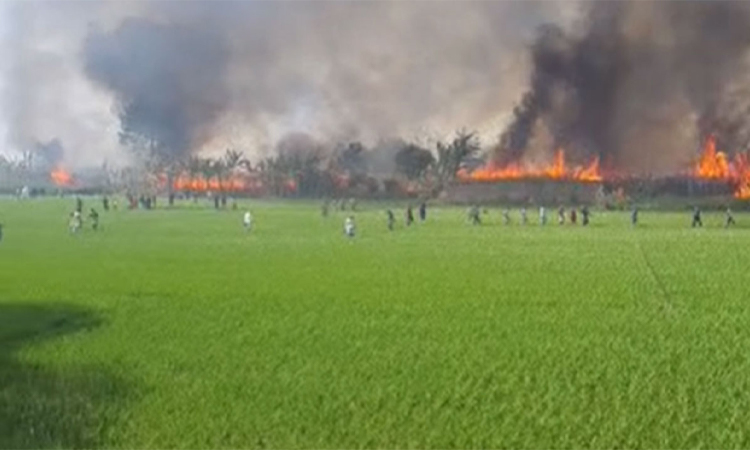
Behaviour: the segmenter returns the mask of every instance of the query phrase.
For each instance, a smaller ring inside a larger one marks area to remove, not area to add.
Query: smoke
[[[360,140],[371,146],[387,136],[417,136],[444,137],[465,126],[496,135],[526,78],[528,63],[525,48],[535,26],[548,21],[565,24],[572,16],[570,3],[528,2],[105,2],[37,2],[12,3],[14,30],[9,32],[4,45],[15,50],[1,76],[14,98],[4,97],[0,107],[16,148],[28,147],[28,143],[58,138],[66,145],[66,160],[81,159],[99,164],[102,157],[133,148],[147,149],[168,160],[199,152],[222,152],[227,146],[243,150],[252,158],[274,150],[281,137],[291,132],[307,133],[319,141]]]
[[[531,49],[532,61],[528,90],[514,111],[514,119],[502,134],[494,157],[501,164],[524,158],[540,128],[551,135],[555,146],[564,147],[569,154],[580,160],[598,156],[608,167],[636,171],[659,172],[681,168],[694,153],[699,142],[711,133],[718,133],[719,145],[731,151],[744,151],[750,139],[747,116],[750,106],[750,80],[746,76],[750,43],[750,4],[743,2],[663,2],[632,1],[628,2],[593,2],[588,4],[583,20],[571,32],[554,25],[542,26]]]
[[[34,147],[35,154],[40,161],[39,161],[46,169],[51,169],[58,165],[63,159],[65,151],[60,140],[56,139],[45,143],[37,143]]]
[[[0,129],[5,138],[0,142],[0,154],[19,155],[24,152],[34,153],[40,148],[37,143],[57,140],[66,147],[65,162],[85,161],[100,165],[103,159],[122,160],[117,143],[117,121],[110,115],[111,101],[108,95],[96,91],[83,74],[79,58],[80,44],[85,35],[87,22],[97,16],[118,17],[115,7],[102,3],[49,2],[12,2],[0,2],[0,49],[3,53],[0,63]]]
[[[87,75],[114,92],[118,105],[122,141],[137,146],[144,146],[165,162],[179,161],[210,138],[214,122],[226,110],[229,97],[224,79],[229,57],[228,52],[221,37],[211,30],[184,25],[164,25],[141,19],[128,19],[109,35],[98,31],[91,32],[85,41],[84,50]]]
[[[497,2],[75,2],[16,2],[0,4],[0,44],[5,56],[0,62],[0,128],[7,128],[4,150],[37,151],[36,143],[58,140],[65,149],[63,162],[76,165],[102,164],[144,149],[169,162],[196,153],[221,153],[230,146],[256,159],[279,150],[282,137],[299,132],[320,143],[362,141],[376,166],[388,167],[392,159],[378,155],[395,146],[383,144],[391,136],[432,140],[445,138],[460,128],[477,129],[485,142],[503,130],[494,157],[501,162],[538,158],[560,145],[571,159],[582,161],[598,155],[606,167],[632,171],[668,172],[685,166],[707,134],[716,133],[721,150],[743,151],[750,142],[750,82],[747,50],[750,45],[750,3],[717,1]]]

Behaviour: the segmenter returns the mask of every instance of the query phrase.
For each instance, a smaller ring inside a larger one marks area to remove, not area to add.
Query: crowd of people
[[[583,227],[590,225],[591,213],[587,206],[567,210],[563,205],[557,209],[557,219],[558,225],[572,224],[577,225],[580,217],[580,223]],[[83,200],[77,196],[74,210],[70,214],[69,229],[72,234],[78,233],[83,227]],[[321,212],[324,217],[328,216],[331,207],[345,211],[348,204],[351,211],[356,211],[356,200],[333,202],[326,201],[323,205]],[[482,209],[477,205],[472,205],[467,212],[467,221],[474,226],[482,224],[482,215],[488,213],[487,209]],[[344,219],[344,235],[350,238],[354,238],[356,234],[355,216],[351,214]],[[129,202],[136,207],[140,203],[143,209],[152,209],[156,203],[155,199],[130,197]],[[92,231],[99,231],[99,212],[92,207],[87,215]],[[404,223],[407,228],[415,223],[414,207],[410,203],[404,211]],[[693,207],[691,227],[703,227],[701,208]],[[386,226],[389,231],[394,231],[396,224],[396,215],[392,209],[386,209]],[[246,210],[241,221],[246,232],[250,232],[253,227],[253,217],[250,211]],[[730,208],[725,208],[724,213],[724,227],[727,228],[737,224]],[[423,200],[417,207],[417,214],[420,222],[425,222],[427,218],[427,203]],[[538,210],[538,222],[540,226],[544,226],[548,223],[547,209],[541,205]],[[513,222],[511,209],[506,207],[501,212],[502,223],[510,226]],[[518,211],[521,225],[529,225],[529,215],[526,207],[521,207]],[[107,212],[110,208],[110,204],[116,211],[118,202],[105,196],[102,199],[102,207]],[[638,225],[640,211],[637,207],[633,207],[630,212],[630,221],[632,226]],[[0,242],[2,239],[2,227],[0,223]]]
[[[568,211],[561,205],[557,211],[557,219],[558,225],[564,225],[568,222],[572,225],[578,225],[580,215],[580,224],[585,227],[589,225],[591,220],[591,213],[589,207],[572,208]],[[467,221],[474,226],[482,224],[482,213],[487,214],[487,209],[482,210],[478,205],[472,205],[467,212]],[[344,225],[344,234],[352,239],[355,235],[354,216],[350,215],[346,217]],[[691,226],[694,228],[703,226],[701,208],[694,207],[692,211],[692,221]],[[726,208],[724,212],[724,227],[728,228],[736,224],[731,208]],[[395,214],[391,209],[386,209],[387,230],[393,231],[396,223]],[[501,211],[502,223],[507,226],[513,223],[511,209],[506,207]],[[405,225],[409,228],[414,222],[413,207],[409,205],[405,211]],[[544,227],[547,223],[547,209],[542,205],[538,210],[539,224]],[[639,218],[639,209],[637,205],[630,210],[630,221],[632,226],[637,226]],[[529,225],[528,214],[526,207],[521,207],[519,213],[521,225]],[[426,221],[427,211],[427,204],[423,201],[418,208],[420,221]]]

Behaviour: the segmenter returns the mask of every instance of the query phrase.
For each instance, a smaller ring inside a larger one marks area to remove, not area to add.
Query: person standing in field
[[[522,225],[527,225],[528,220],[527,215],[527,211],[525,207],[522,207],[520,211]]]
[[[544,226],[545,225],[546,225],[547,220],[546,211],[544,207],[545,206],[540,206],[539,211],[539,215],[540,225]]]
[[[252,216],[249,210],[244,213],[243,220],[243,225],[246,232],[250,232],[252,225]]]
[[[83,203],[82,199],[80,197],[76,197],[76,207],[75,212],[76,210],[79,214],[80,215],[82,213]]]
[[[426,202],[422,202],[419,207],[419,215],[421,223],[426,221]]]
[[[393,231],[395,223],[395,218],[394,213],[389,208],[386,213],[387,213],[387,224],[389,231]]]
[[[585,206],[581,209],[582,221],[582,225],[586,227],[589,223],[589,217],[590,213],[588,207],[589,206]]]
[[[470,208],[468,213],[469,219],[473,226],[474,225],[481,225],[480,211],[479,207],[475,205]]]
[[[355,225],[353,216],[350,216],[346,218],[344,225],[344,231],[346,236],[350,238],[354,238],[355,234]]]
[[[511,220],[510,217],[510,212],[509,208],[506,207],[502,212],[503,220],[504,225],[510,225]]]
[[[693,210],[692,227],[695,228],[696,226],[701,227],[702,227],[701,211],[696,205]]]
[[[638,217],[639,211],[637,206],[634,206],[631,212],[631,226],[635,227],[636,226],[637,226],[638,221]]]
[[[102,200],[102,204],[104,211],[109,211],[109,200],[107,196],[105,195]]]
[[[558,210],[558,223],[559,225],[563,225],[565,222],[565,208],[562,206],[560,206]]]
[[[576,225],[577,221],[577,212],[576,208],[572,208],[570,212],[570,220],[572,225]]]
[[[69,227],[71,233],[76,234],[79,230],[81,227],[81,217],[80,212],[77,211],[77,210],[72,212],[70,216]]]
[[[92,230],[96,231],[98,230],[99,220],[99,215],[97,211],[93,208],[91,208],[89,215],[90,220],[91,218],[92,224]]]
[[[414,221],[414,217],[412,207],[410,204],[407,208],[406,213],[406,218],[405,216],[406,222],[406,226],[410,226]]]
[[[725,228],[727,228],[730,226],[735,225],[735,221],[731,210],[728,206],[725,212]]]

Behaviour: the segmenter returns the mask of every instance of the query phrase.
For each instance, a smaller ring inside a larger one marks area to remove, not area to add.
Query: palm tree
[[[238,168],[238,167],[243,166],[248,162],[245,158],[243,152],[237,151],[238,150],[227,149],[223,157],[223,162],[227,170],[231,172]]]
[[[224,191],[224,186],[223,182],[227,177],[228,171],[229,173],[228,167],[223,158],[218,158],[220,159],[211,160],[211,166],[213,175],[216,179],[219,187],[219,191]]]
[[[206,184],[206,187],[208,187],[208,184],[214,173],[212,160],[209,158],[202,158],[198,157],[196,162],[198,170],[198,172],[201,176]]]
[[[479,143],[474,132],[469,133],[462,129],[448,146],[439,141],[437,144],[437,150],[438,158],[435,166],[438,178],[442,185],[452,182],[455,178],[458,171],[466,160],[476,156],[480,149]]]

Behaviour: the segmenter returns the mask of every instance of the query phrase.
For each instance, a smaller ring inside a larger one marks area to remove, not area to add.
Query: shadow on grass
[[[51,370],[20,361],[17,355],[20,348],[99,326],[102,322],[93,312],[79,307],[60,305],[17,304],[0,304],[0,448],[93,448],[105,445],[110,427],[124,398],[131,389],[116,377],[94,367],[69,367],[59,370]]]

